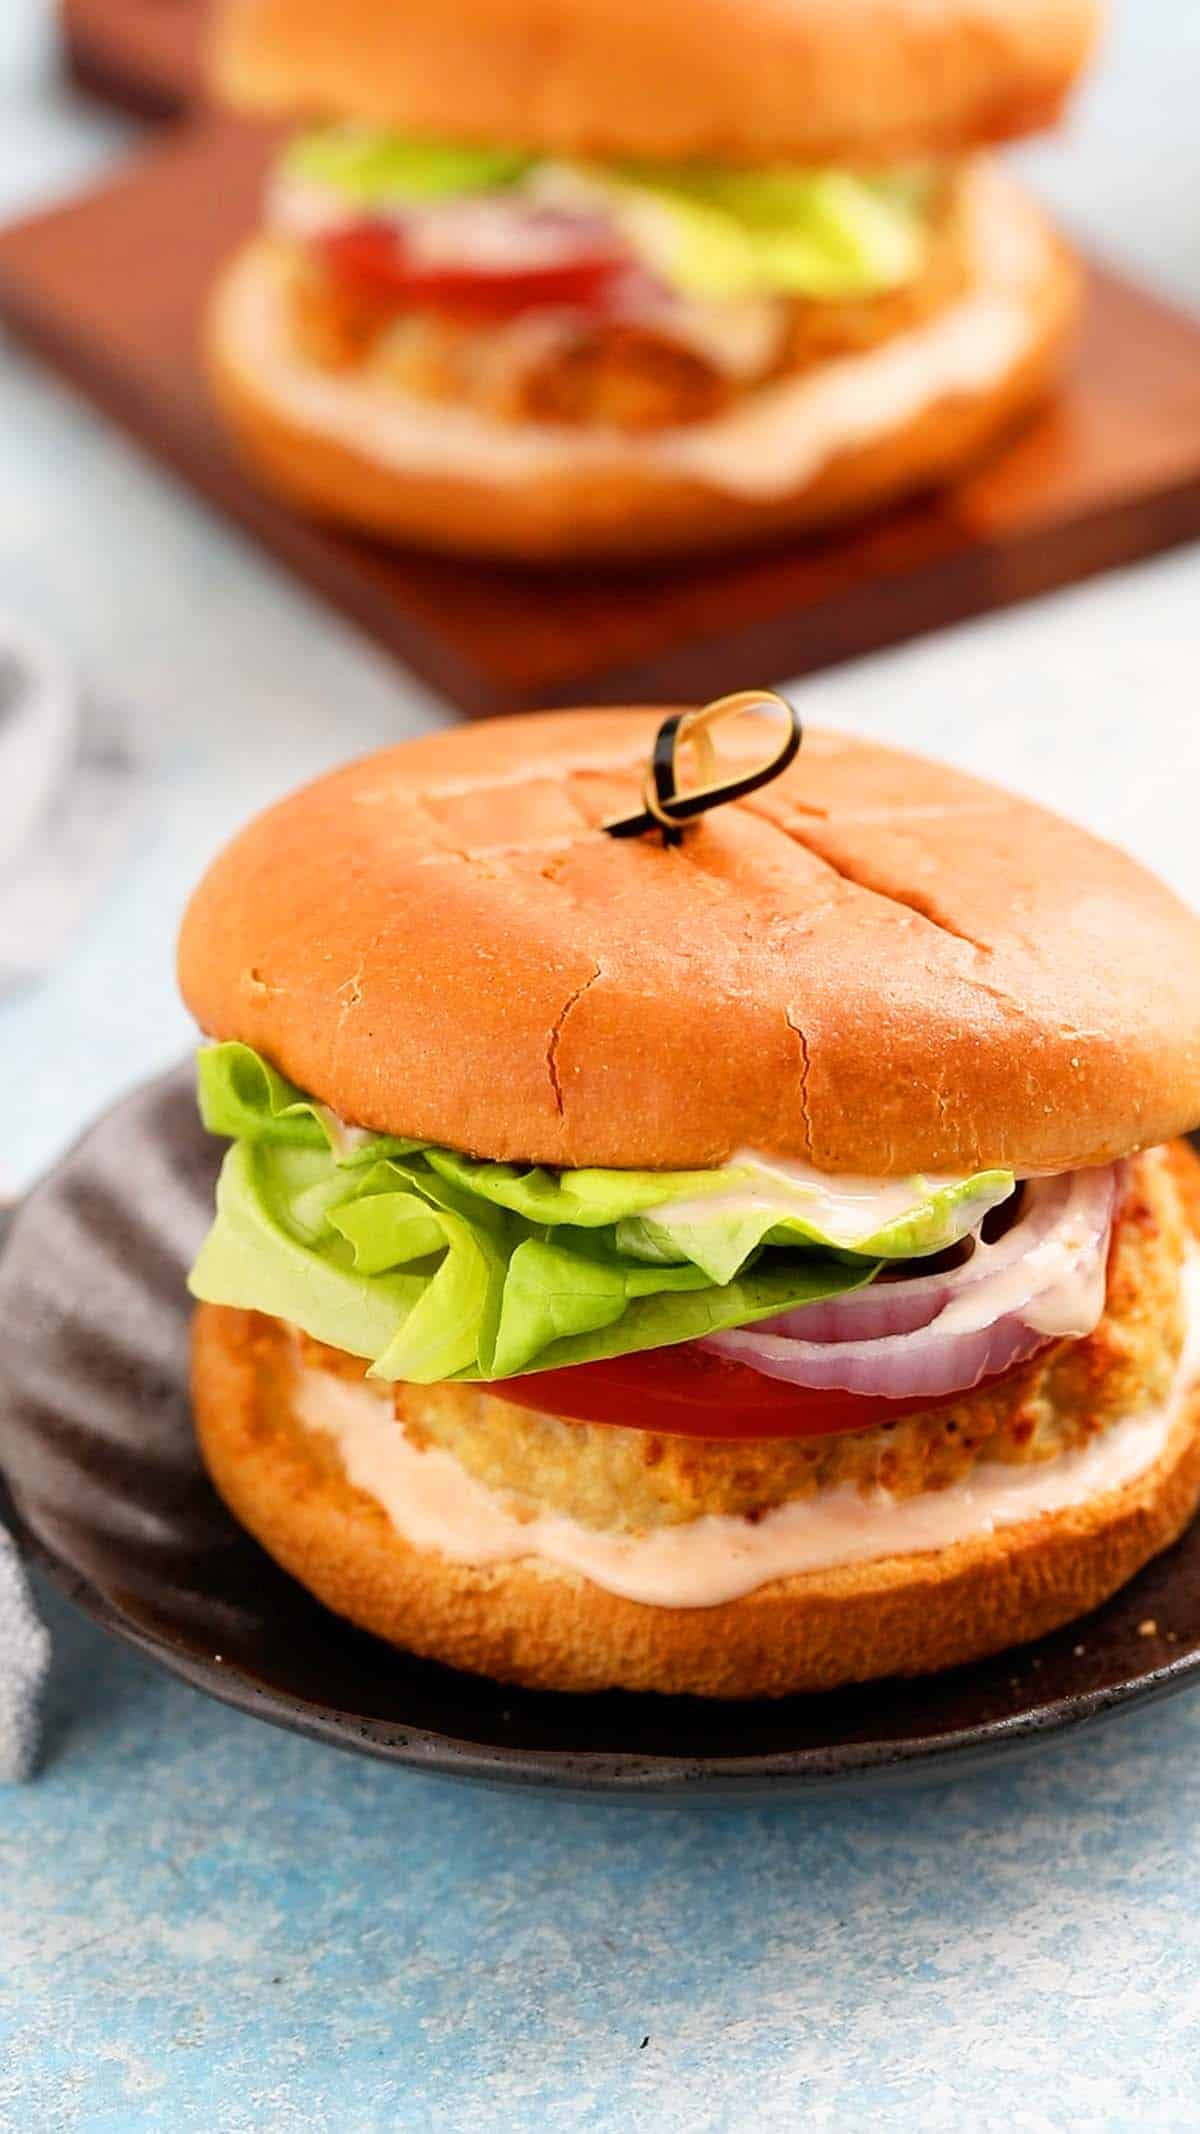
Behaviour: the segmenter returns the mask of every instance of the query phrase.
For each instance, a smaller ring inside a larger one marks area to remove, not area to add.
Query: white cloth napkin
[[[127,713],[84,692],[57,651],[23,624],[0,613],[0,995],[35,979],[57,961],[76,926],[93,906],[127,845],[144,797],[146,771]]]
[[[58,960],[73,930],[95,904],[127,843],[144,798],[146,767],[127,715],[86,695],[55,648],[18,620],[0,613],[0,995],[34,981]],[[38,1617],[14,1543],[0,1524],[0,1781],[29,1777],[36,1759],[41,1695],[50,1662],[50,1639]]]
[[[25,1575],[12,1539],[0,1525],[0,1782],[22,1780],[32,1775],[38,1750],[41,1698],[50,1663],[50,1639],[35,1610]]]

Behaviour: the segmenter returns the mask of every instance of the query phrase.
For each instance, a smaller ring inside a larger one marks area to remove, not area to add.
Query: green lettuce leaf
[[[246,1047],[229,1043],[202,1052],[199,1073],[202,1116],[214,1132],[237,1131],[218,1181],[216,1219],[191,1272],[191,1292],[203,1300],[260,1310],[294,1323],[319,1340],[368,1360],[374,1376],[429,1384],[446,1379],[491,1379],[685,1341],[723,1326],[746,1323],[857,1286],[874,1275],[874,1264],[780,1253],[729,1284],[717,1285],[695,1264],[639,1260],[620,1251],[612,1223],[534,1220],[458,1182],[448,1153],[438,1169],[420,1143],[375,1136],[348,1146],[336,1121]],[[585,1204],[567,1188],[563,1207]]]
[[[344,1128],[329,1109],[303,1093],[246,1044],[231,1042],[204,1048],[198,1056],[198,1100],[203,1125],[214,1135],[236,1140],[269,1141],[330,1149],[341,1166],[374,1163],[382,1156],[404,1156],[424,1148],[417,1140],[362,1133]]]
[[[644,260],[682,294],[703,300],[723,301],[786,294],[829,300],[866,295],[905,283],[920,272],[928,247],[928,222],[923,193],[909,182],[832,170],[727,171],[684,167],[675,171],[641,166],[591,173],[610,189],[618,223]]]
[[[723,301],[790,294],[819,299],[852,298],[900,285],[917,275],[927,255],[933,174],[912,165],[877,174],[784,166],[744,170],[697,164],[551,162],[510,147],[490,147],[346,127],[304,134],[283,151],[282,174],[337,193],[356,208],[375,213],[461,196],[502,192],[531,183],[533,200],[559,197],[608,213],[639,256],[677,292],[700,300]]]
[[[877,1197],[867,1194],[858,1202],[796,1167],[791,1175],[752,1158],[702,1172],[633,1172],[593,1169],[554,1171],[487,1163],[431,1147],[424,1152],[429,1165],[464,1190],[497,1203],[537,1224],[614,1228],[616,1248],[630,1257],[658,1262],[691,1262],[715,1282],[728,1283],[763,1245],[894,1260],[928,1256],[945,1249],[973,1230],[989,1210],[1010,1196],[1015,1184],[1013,1173],[997,1169],[954,1181],[915,1177],[888,1189],[899,1205],[881,1224]]]
[[[868,1237],[820,1182],[749,1160],[703,1173],[554,1170],[480,1162],[418,1141],[349,1130],[246,1046],[230,1042],[203,1050],[199,1063],[200,1105],[208,1129],[233,1139],[218,1182],[216,1219],[190,1277],[200,1299],[264,1311],[298,1325],[315,1338],[369,1361],[373,1375],[425,1384],[453,1378],[490,1380],[688,1341],[721,1328],[753,1322],[869,1282],[885,1259],[939,1251],[1013,1188],[1012,1174],[994,1171],[966,1181],[912,1181],[899,1193],[900,1211]]]
[[[491,1377],[514,1375],[523,1370],[558,1368],[690,1341],[727,1327],[751,1323],[866,1284],[878,1270],[870,1262],[844,1263],[781,1254],[724,1286],[710,1283],[699,1268],[638,1266],[596,1252],[589,1269],[586,1247],[570,1253],[556,1243],[530,1240],[513,1257],[513,1295],[507,1295]]]
[[[517,182],[532,166],[534,159],[521,151],[434,139],[416,139],[354,127],[342,127],[313,132],[293,140],[285,150],[280,164],[284,174],[339,192],[368,211],[392,204],[418,203],[448,196],[499,190]]]

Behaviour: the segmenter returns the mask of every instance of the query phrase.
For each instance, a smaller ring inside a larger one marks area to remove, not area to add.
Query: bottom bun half
[[[476,1567],[409,1544],[377,1500],[348,1480],[333,1442],[305,1425],[296,1412],[293,1343],[279,1323],[226,1307],[203,1306],[194,1322],[193,1391],[200,1443],[212,1478],[230,1509],[277,1561],[334,1612],[395,1645],[465,1670],[531,1687],[583,1691],[612,1688],[733,1698],[780,1696],[888,1676],[930,1673],[1034,1639],[1092,1610],[1179,1536],[1200,1503],[1200,1382],[1185,1385],[1159,1456],[1132,1480],[1079,1503],[944,1547],[779,1577],[732,1601],[696,1607],[646,1606],[549,1563],[525,1557]]]
[[[323,373],[301,352],[291,322],[296,260],[287,247],[266,236],[253,240],[232,262],[215,291],[208,324],[208,369],[216,403],[246,464],[263,483],[308,515],[399,543],[540,564],[663,557],[730,548],[825,525],[946,482],[986,452],[1046,395],[1054,382],[1079,311],[1080,271],[1036,209],[1001,172],[982,175],[977,250],[969,290],[955,305],[859,357],[840,359],[748,393],[733,411],[707,422],[633,437],[596,429],[503,422],[445,402],[423,402],[358,373]]]

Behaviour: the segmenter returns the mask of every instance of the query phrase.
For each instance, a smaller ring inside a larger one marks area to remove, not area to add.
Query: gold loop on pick
[[[794,759],[803,739],[802,722],[791,703],[775,691],[745,690],[717,699],[705,706],[669,715],[660,726],[642,782],[643,808],[639,813],[604,823],[603,829],[613,837],[628,838],[659,828],[666,843],[680,843],[684,826],[714,807],[746,796],[779,775]],[[752,770],[721,778],[711,730],[722,721],[755,709],[783,711],[789,724],[779,748]],[[690,744],[696,756],[701,783],[685,791],[680,791],[681,751]]]

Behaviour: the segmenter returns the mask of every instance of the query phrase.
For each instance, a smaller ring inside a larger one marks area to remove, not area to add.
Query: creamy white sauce
[[[334,1157],[339,1161],[359,1150],[375,1137],[371,1130],[347,1124],[331,1107],[314,1101],[312,1108],[326,1131]]]
[[[1039,1333],[1053,1337],[1083,1337],[1094,1330],[1104,1310],[1112,1202],[1104,1209],[1095,1196],[1120,1191],[1119,1182],[1101,1173],[1078,1172],[1068,1182],[1067,1202],[1047,1233],[1009,1260],[1004,1245],[987,1245],[980,1237],[973,1248],[978,1278],[955,1295],[934,1322],[938,1335],[970,1333],[1012,1314]],[[1016,1244],[1021,1234],[1018,1228],[1010,1242]]]
[[[468,267],[481,271],[502,273],[544,269],[571,263],[581,256],[578,236],[568,229],[543,226],[532,218],[512,215],[503,200],[476,199],[442,205],[434,211],[412,216],[405,225],[407,246],[415,263],[429,269]]]
[[[1078,1338],[1093,1331],[1103,1313],[1107,1282],[1107,1255],[1102,1251],[1094,1252],[1067,1271],[1060,1271],[1053,1284],[1022,1307],[1022,1318],[1037,1332],[1056,1338],[1069,1337]]]
[[[704,1607],[739,1598],[778,1578],[881,1558],[940,1550],[1098,1498],[1135,1480],[1159,1458],[1200,1368],[1200,1255],[1192,1254],[1184,1272],[1188,1333],[1170,1398],[1109,1428],[1087,1445],[1049,1461],[1014,1467],[999,1462],[979,1463],[963,1481],[905,1499],[844,1485],[770,1511],[756,1522],[720,1514],[634,1536],[595,1530],[552,1511],[524,1520],[438,1447],[420,1451],[404,1437],[386,1390],[298,1367],[295,1397],[300,1420],[334,1439],[349,1479],[378,1502],[406,1542],[479,1567],[526,1558],[585,1578],[608,1591],[651,1606]]]
[[[1107,1281],[1107,1254],[1083,1225],[1067,1225],[1022,1254],[1012,1265],[1002,1266],[961,1291],[936,1318],[938,1335],[971,1333],[1014,1313],[1038,1333],[1058,1338],[1086,1336],[1098,1325],[1104,1307]]]
[[[1048,240],[1035,210],[1001,171],[983,163],[964,180],[974,287],[961,300],[863,354],[845,356],[748,394],[717,419],[630,438],[613,429],[492,421],[468,408],[430,404],[370,376],[323,373],[304,361],[292,345],[284,280],[262,271],[261,255],[249,255],[224,286],[224,345],[258,392],[267,380],[272,398],[294,421],[401,473],[519,484],[572,472],[654,469],[745,497],[771,497],[813,478],[840,452],[888,433],[946,397],[986,390],[1024,356],[1040,328],[1032,295],[1048,266]]]
[[[302,243],[313,242],[346,226],[350,219],[345,198],[334,189],[281,169],[271,176],[264,196],[263,215],[266,226],[273,232],[293,238]]]
[[[719,1217],[738,1219],[760,1213],[795,1214],[838,1246],[848,1250],[915,1213],[934,1194],[963,1182],[954,1175],[926,1174],[889,1178],[823,1172],[802,1162],[772,1157],[747,1148],[732,1155],[728,1168],[742,1174],[721,1193],[685,1195],[647,1211],[650,1222],[687,1223]],[[969,1197],[954,1212],[953,1231],[956,1238],[972,1230],[992,1206],[1007,1195],[991,1192]]]

